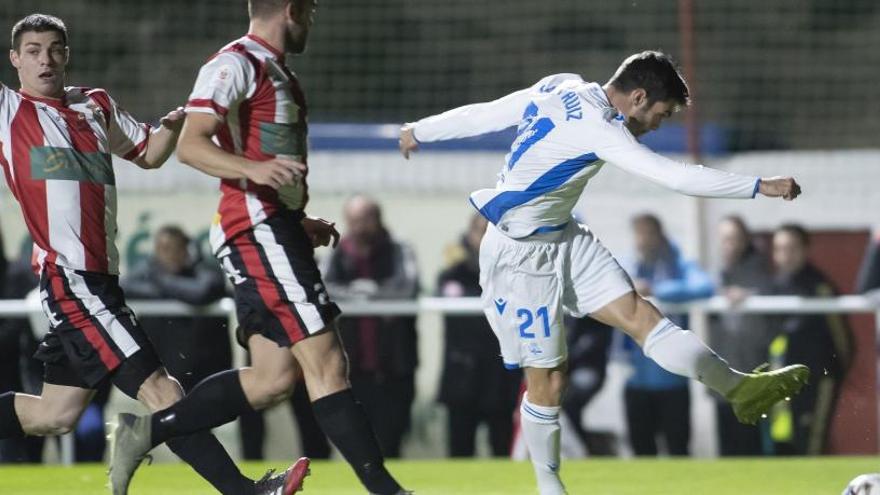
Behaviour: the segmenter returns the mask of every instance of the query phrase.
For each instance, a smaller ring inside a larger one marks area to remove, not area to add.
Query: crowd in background
[[[735,368],[746,371],[762,366],[776,368],[800,362],[810,367],[814,378],[799,396],[775,406],[767,421],[756,427],[739,424],[724,398],[716,397],[717,436],[720,455],[813,455],[825,452],[830,422],[842,381],[854,356],[852,332],[841,315],[761,315],[730,312],[713,316],[709,326],[709,344]],[[684,255],[655,215],[641,214],[632,219],[633,253],[619,257],[638,291],[661,302],[685,302],[720,294],[736,305],[752,295],[834,296],[838,290],[809,259],[810,234],[799,225],[782,225],[775,230],[762,250],[741,218],[725,217],[716,228],[722,266],[715,277]],[[589,318],[567,320],[570,383],[563,405],[566,439],[588,455],[615,455],[621,452],[614,437],[583,422],[586,407],[604,385],[609,360],[619,356],[631,369],[623,391],[628,448],[635,456],[690,455],[691,391],[687,380],[660,368],[623,334]],[[447,455],[466,458],[477,453],[478,427],[487,426],[490,455],[507,457],[516,441],[515,415],[521,395],[522,373],[503,369],[495,336],[482,316],[445,316],[444,347],[437,400],[447,410]],[[365,408],[387,457],[398,457],[411,422],[418,357],[416,322],[413,316],[351,316],[339,320],[340,335],[349,358],[352,390]],[[345,223],[340,245],[323,260],[322,272],[329,293],[337,300],[414,300],[420,291],[415,253],[384,224],[381,207],[375,199],[360,194],[347,200],[343,213]],[[152,253],[120,278],[129,300],[175,300],[196,306],[212,303],[230,294],[227,284],[213,257],[204,254],[180,227],[166,224],[154,233]],[[200,316],[142,317],[142,322],[171,373],[188,390],[205,377],[232,366],[232,352],[226,318]],[[11,390],[38,393],[42,369],[32,358],[39,332],[24,318],[8,318],[0,321],[0,392]],[[445,252],[445,266],[430,292],[440,297],[479,297],[478,251],[487,221],[475,214]],[[111,390],[104,386],[74,432],[76,461],[100,461],[104,455],[104,409]],[[289,398],[304,456],[329,458],[332,449],[312,413],[303,384]],[[0,259],[0,296],[19,300],[38,285],[26,249],[18,260]],[[261,411],[240,418],[242,457],[261,460],[266,429]],[[0,462],[41,462],[44,444],[42,437],[0,441]],[[870,242],[857,282],[859,293],[880,289],[880,239]],[[678,325],[688,329],[687,315],[671,315]]]

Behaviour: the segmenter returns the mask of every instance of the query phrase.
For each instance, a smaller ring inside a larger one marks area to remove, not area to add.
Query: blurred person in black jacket
[[[722,219],[718,226],[719,243],[722,265],[720,276],[720,294],[724,296],[735,306],[751,295],[767,294],[772,289],[772,268],[769,258],[759,251],[753,242],[751,233],[743,220],[737,216],[730,216]],[[768,345],[777,333],[768,316],[731,311],[712,316],[709,332],[709,345],[724,356],[733,368],[744,370],[751,370],[767,362]],[[737,420],[729,403],[719,395],[712,393],[716,400],[717,428],[720,456],[755,456],[764,453],[761,430],[758,426],[742,424]]]
[[[472,457],[475,453],[475,437],[478,426],[483,422],[488,426],[491,451],[494,456],[509,456],[513,427],[513,420],[522,374],[520,370],[505,370],[500,354],[499,345],[485,317],[475,316],[444,316],[444,357],[438,401],[446,405],[448,412],[448,450],[451,457]],[[440,297],[479,297],[481,293],[478,261],[479,247],[488,222],[480,214],[474,214],[468,228],[458,243],[446,249],[447,266],[438,277],[437,292]]]
[[[415,394],[415,373],[418,363],[417,335],[414,316],[343,317],[339,321],[339,330],[349,361],[349,377],[354,395],[362,403],[373,426],[386,457],[399,457],[403,436],[410,429],[411,409]],[[327,259],[323,272],[328,293],[336,300],[389,300],[414,299],[418,293],[418,273],[414,254],[409,246],[393,238],[383,223],[381,208],[375,200],[361,194],[348,199],[344,207],[346,230],[338,246]]]
[[[770,435],[776,455],[818,455],[824,453],[839,387],[852,360],[853,352],[851,331],[840,314],[792,314],[781,316],[777,334],[770,345],[770,362],[774,369],[791,363],[804,363],[812,369],[810,383],[790,401],[777,404],[771,412]],[[829,279],[808,260],[810,239],[806,230],[799,225],[787,224],[777,229],[773,237],[773,259],[776,271],[772,292],[777,295],[795,295],[807,297],[831,297],[837,294]]]
[[[140,263],[127,275],[119,281],[129,299],[174,300],[197,306],[206,305],[217,301],[226,295],[225,277],[217,265],[202,259],[186,233],[177,225],[165,225],[158,229],[154,236],[154,250],[151,256]],[[231,368],[231,350],[227,317],[191,316],[147,316],[139,318],[168,372],[178,380],[187,392],[204,378],[218,372]]]
[[[569,353],[568,360],[569,383],[562,402],[562,409],[575,429],[578,438],[591,456],[614,455],[616,451],[614,434],[590,430],[589,425],[585,425],[582,420],[583,411],[602,388],[606,378],[609,355],[614,333],[613,328],[589,317],[582,318],[566,318],[566,339]]]

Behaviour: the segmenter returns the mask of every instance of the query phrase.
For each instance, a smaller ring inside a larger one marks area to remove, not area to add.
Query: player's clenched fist
[[[801,189],[793,177],[772,177],[767,179],[762,178],[759,187],[759,192],[763,195],[769,197],[781,197],[785,200],[790,201],[794,199],[801,194]]]
[[[406,124],[400,129],[399,147],[401,152],[406,159],[408,159],[410,152],[415,152],[418,148],[419,144],[414,135],[414,129],[410,124]]]
[[[269,186],[275,189],[301,181],[307,174],[308,168],[306,164],[287,158],[277,157],[273,159],[261,162],[249,162],[244,170],[246,178],[257,184]]]

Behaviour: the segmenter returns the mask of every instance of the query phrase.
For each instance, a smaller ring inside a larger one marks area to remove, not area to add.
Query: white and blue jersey
[[[471,203],[493,224],[508,237],[518,239],[538,233],[562,230],[571,219],[572,211],[590,178],[608,163],[684,194],[707,197],[754,198],[759,182],[758,177],[738,175],[674,161],[657,154],[640,144],[627,129],[623,118],[611,105],[599,83],[587,83],[577,74],[556,74],[544,78],[534,85],[491,102],[468,105],[413,123],[415,139],[425,142],[468,137],[518,126],[517,133],[495,188],[474,191],[470,197]]]

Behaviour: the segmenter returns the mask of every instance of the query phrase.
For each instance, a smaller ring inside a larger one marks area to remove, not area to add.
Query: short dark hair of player
[[[293,3],[294,7],[297,11],[301,11],[303,6],[304,0],[249,0],[248,4],[250,17],[263,17],[269,15],[274,14],[283,8],[289,3]]]
[[[68,46],[68,38],[67,29],[64,23],[60,18],[49,15],[36,13],[27,16],[17,22],[12,29],[11,36],[11,46],[16,51],[20,51],[21,38],[24,33],[29,32],[37,32],[56,31],[61,35],[64,46]]]
[[[780,225],[776,232],[785,232],[797,238],[803,247],[808,247],[810,244],[810,236],[807,230],[802,225],[791,223]]]
[[[609,82],[616,89],[626,93],[639,88],[644,89],[650,104],[661,101],[673,101],[679,105],[684,106],[688,105],[690,97],[689,90],[673,59],[668,55],[658,51],[644,51],[630,56],[623,62],[612,77]]]

